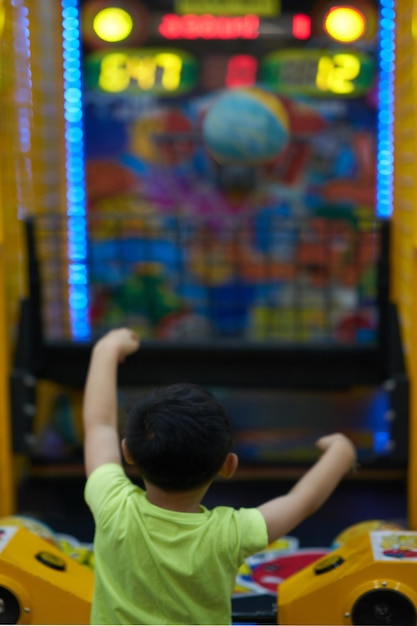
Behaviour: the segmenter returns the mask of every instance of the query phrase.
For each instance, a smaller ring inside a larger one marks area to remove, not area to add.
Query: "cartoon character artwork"
[[[385,530],[381,531],[375,531],[370,533],[374,561],[391,561],[396,560],[417,562],[417,532],[413,531],[394,531]]]
[[[203,143],[202,128],[204,118],[217,94],[193,95],[175,102],[154,97],[137,101],[86,94],[86,157],[89,239],[89,284],[92,333],[100,333],[115,323],[130,323],[145,337],[161,340],[230,339],[248,342],[294,342],[299,343],[374,344],[378,327],[377,261],[379,236],[374,216],[376,112],[364,101],[281,98],[289,123],[289,139],[284,151],[268,164],[244,169],[216,163]]]

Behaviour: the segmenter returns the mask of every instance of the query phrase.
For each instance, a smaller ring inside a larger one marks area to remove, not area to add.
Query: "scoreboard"
[[[130,10],[131,23],[121,22],[120,31],[126,33],[122,41],[116,37],[116,13],[110,14],[108,18],[111,28],[103,20],[97,21],[97,8],[101,3],[85,3],[83,24],[84,44],[85,82],[88,88],[114,94],[153,94],[166,97],[198,93],[218,89],[259,84],[279,94],[292,95],[358,97],[367,93],[375,81],[376,69],[375,55],[376,45],[374,38],[362,39],[359,45],[340,43],[315,31],[314,20],[309,13],[283,13],[277,1],[206,2],[200,3],[188,1],[169,3],[165,13],[144,3],[133,1],[113,3]],[[104,1],[102,12],[111,10]],[[253,12],[238,14],[239,9]]]
[[[91,53],[85,60],[85,78],[87,87],[113,93],[153,93],[166,96],[173,96],[191,92],[197,89],[218,89],[235,86],[248,86],[259,83],[279,94],[321,96],[360,96],[367,92],[373,84],[375,75],[375,61],[369,54],[349,49],[284,48],[258,57],[247,54],[225,55],[208,53],[204,58],[199,58],[180,48],[152,48],[145,47]]]

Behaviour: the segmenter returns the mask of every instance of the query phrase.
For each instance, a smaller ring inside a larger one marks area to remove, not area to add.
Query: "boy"
[[[134,485],[126,476],[123,469],[117,429],[117,365],[139,348],[139,338],[126,327],[108,332],[94,347],[86,383],[83,410],[85,435],[86,499],[95,519],[95,585],[91,621],[97,624],[229,624],[231,619],[231,597],[238,568],[246,557],[263,549],[271,542],[290,531],[322,505],[355,462],[356,456],[352,443],[340,433],[318,439],[317,446],[323,453],[315,464],[286,495],[278,497],[256,508],[235,510],[228,507],[217,507],[210,511],[201,506],[201,500],[216,475],[231,478],[237,469],[238,458],[231,450],[231,428],[224,409],[210,393],[193,384],[173,385],[154,392],[134,405],[127,417],[126,436],[121,443],[124,459],[138,467],[147,491]]]

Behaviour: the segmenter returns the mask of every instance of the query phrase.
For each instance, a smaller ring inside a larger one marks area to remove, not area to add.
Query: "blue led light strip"
[[[82,71],[80,41],[80,26],[78,4],[77,0],[62,0],[63,67],[64,87],[64,109],[66,160],[67,237],[68,259],[68,301],[71,335],[74,340],[87,340],[90,336],[87,261],[87,225],[85,201],[84,158],[82,95]]]
[[[380,10],[379,33],[380,40],[379,57],[379,96],[378,119],[377,160],[376,213],[379,218],[388,218],[392,215],[393,205],[394,146],[393,141],[394,107],[394,79],[395,57],[395,0],[380,0]]]

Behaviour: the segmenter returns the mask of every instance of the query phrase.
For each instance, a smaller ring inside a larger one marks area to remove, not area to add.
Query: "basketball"
[[[282,103],[276,95],[260,88],[244,88],[225,91],[218,97],[208,109],[203,120],[202,127],[203,140],[208,151],[217,162],[254,166],[268,163],[278,156],[287,145],[289,138],[289,123],[287,113]]]

